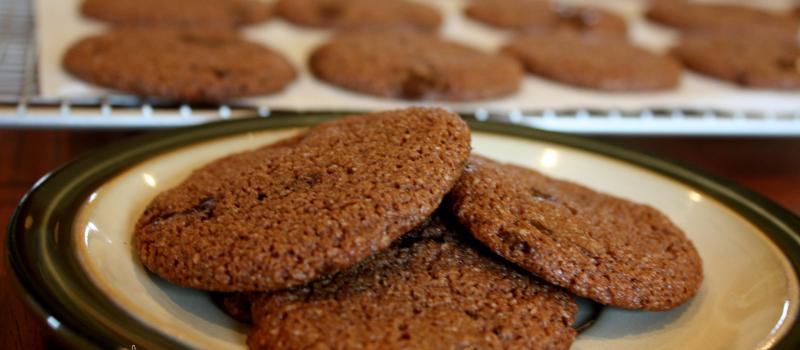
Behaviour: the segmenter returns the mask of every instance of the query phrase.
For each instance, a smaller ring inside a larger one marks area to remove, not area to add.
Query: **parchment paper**
[[[607,93],[571,87],[530,75],[526,75],[520,92],[505,98],[468,103],[435,103],[461,112],[472,112],[479,108],[494,112],[523,111],[578,108],[635,110],[655,108],[708,108],[732,111],[750,111],[771,113],[800,111],[800,93],[745,89],[686,71],[679,89],[657,93]],[[274,48],[286,55],[300,71],[300,78],[282,92],[271,96],[247,98],[234,102],[257,106],[266,106],[274,110],[368,110],[416,105],[421,103],[377,98],[346,91],[316,80],[306,68],[306,59],[313,48],[326,40],[332,31],[306,29],[292,25],[277,17],[264,24],[243,29],[244,36]],[[103,24],[80,16],[78,8],[81,0],[36,0],[36,20],[39,58],[38,63],[41,97],[57,99],[93,98],[114,93],[107,90],[89,85],[67,74],[61,67],[61,56],[71,44],[83,37],[104,30]],[[442,29],[443,36],[487,50],[495,50],[507,40],[508,33],[485,26],[462,15],[466,0],[427,0],[426,2],[441,9],[445,16],[445,23]],[[629,18],[630,39],[640,45],[661,52],[670,46],[677,33],[669,29],[647,22],[642,16],[646,2],[639,0],[597,0],[594,5],[608,8]],[[758,2],[740,1],[749,4],[779,9],[791,6],[791,0],[763,0]]]

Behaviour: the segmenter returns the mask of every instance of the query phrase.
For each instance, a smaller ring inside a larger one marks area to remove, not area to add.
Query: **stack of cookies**
[[[280,53],[264,45],[240,38],[237,28],[265,23],[275,14],[293,26],[331,31],[333,36],[303,57],[315,78],[334,87],[362,94],[395,99],[445,101],[482,101],[512,95],[519,91],[525,70],[542,78],[577,87],[612,92],[659,91],[678,88],[683,70],[682,64],[698,72],[751,87],[779,89],[800,89],[800,71],[796,62],[800,49],[796,41],[800,20],[792,14],[765,11],[744,6],[699,4],[682,0],[654,0],[646,14],[650,20],[678,29],[686,35],[670,56],[638,47],[628,40],[628,23],[622,16],[599,8],[545,0],[472,0],[465,3],[464,16],[511,36],[495,53],[482,51],[462,42],[455,42],[437,34],[446,17],[435,7],[415,0],[281,0],[270,3],[258,0],[84,0],[81,10],[85,16],[113,25],[109,32],[80,40],[65,53],[63,65],[72,75],[94,84],[142,96],[191,103],[218,103],[241,97],[275,94],[288,87],[298,77],[298,70]]]
[[[658,210],[525,169],[471,154],[469,127],[457,115],[440,109],[413,108],[346,117],[318,125],[278,143],[219,159],[193,172],[183,183],[155,197],[138,220],[133,239],[142,265],[160,277],[178,285],[222,293],[222,306],[232,317],[253,324],[247,341],[252,349],[336,348],[425,349],[483,348],[567,349],[577,336],[573,324],[578,309],[571,293],[610,306],[649,311],[669,310],[687,301],[697,292],[703,278],[700,256],[682,231]]]

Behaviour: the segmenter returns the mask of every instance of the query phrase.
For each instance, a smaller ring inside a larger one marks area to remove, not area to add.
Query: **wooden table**
[[[599,137],[598,139],[676,159],[717,175],[725,176],[770,198],[795,212],[800,214],[800,138],[772,138],[764,139],[742,138],[687,138]],[[140,132],[53,131],[49,130],[0,130],[0,224],[4,231],[10,215],[22,195],[40,177],[49,171],[81,154],[123,138],[135,135]],[[0,304],[4,313],[0,318],[0,346],[4,349],[37,349],[58,347],[41,322],[35,319],[25,306],[12,285],[7,266],[5,251],[5,238],[0,243]]]

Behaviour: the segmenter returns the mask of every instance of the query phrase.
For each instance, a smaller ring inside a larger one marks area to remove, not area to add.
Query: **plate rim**
[[[53,244],[60,233],[69,235],[72,231],[72,223],[82,202],[90,191],[117,174],[150,158],[193,144],[249,132],[309,126],[345,115],[341,113],[311,113],[302,115],[274,115],[268,118],[248,118],[218,122],[138,136],[86,154],[58,168],[39,179],[20,201],[9,221],[6,240],[6,253],[14,285],[34,313],[68,345],[78,348],[128,347],[135,344],[144,348],[184,348],[182,344],[170,337],[156,333],[143,337],[147,332],[154,333],[154,328],[128,316],[128,328],[108,321],[107,311],[126,312],[106,299],[84,274],[81,278],[73,244]],[[680,162],[624,148],[584,137],[540,130],[512,124],[492,121],[481,121],[471,116],[463,116],[472,130],[561,145],[618,160],[632,166],[649,170],[708,195],[765,233],[768,239],[775,244],[793,268],[795,276],[800,280],[800,217],[763,196],[723,178],[699,170]],[[67,279],[69,283],[81,282],[80,287],[101,302],[98,309],[82,309],[88,314],[76,315],[69,310],[75,308],[74,291],[53,289],[53,283],[64,276],[49,275],[33,267],[53,263],[47,253],[51,251],[73,259],[65,261],[75,280]],[[795,318],[784,335],[771,349],[800,349],[800,320]],[[66,224],[50,216],[55,212],[65,212]],[[131,325],[135,327],[139,337],[129,338]]]

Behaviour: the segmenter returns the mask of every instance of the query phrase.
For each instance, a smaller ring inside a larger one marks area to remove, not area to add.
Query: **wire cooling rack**
[[[35,26],[31,0],[0,0],[0,127],[109,128],[160,128],[190,125],[233,118],[268,117],[275,115],[289,115],[296,112],[274,111],[267,106],[224,105],[216,106],[196,106],[163,104],[128,96],[110,95],[81,99],[46,99],[39,96],[37,84]],[[787,113],[770,113],[758,111],[737,111],[681,109],[656,109],[631,111],[574,109],[566,110],[515,111],[499,113],[481,109],[472,112],[477,120],[496,120],[550,130],[577,133],[612,134],[728,135],[768,136],[773,135],[800,135],[800,94],[798,94],[798,110]]]

